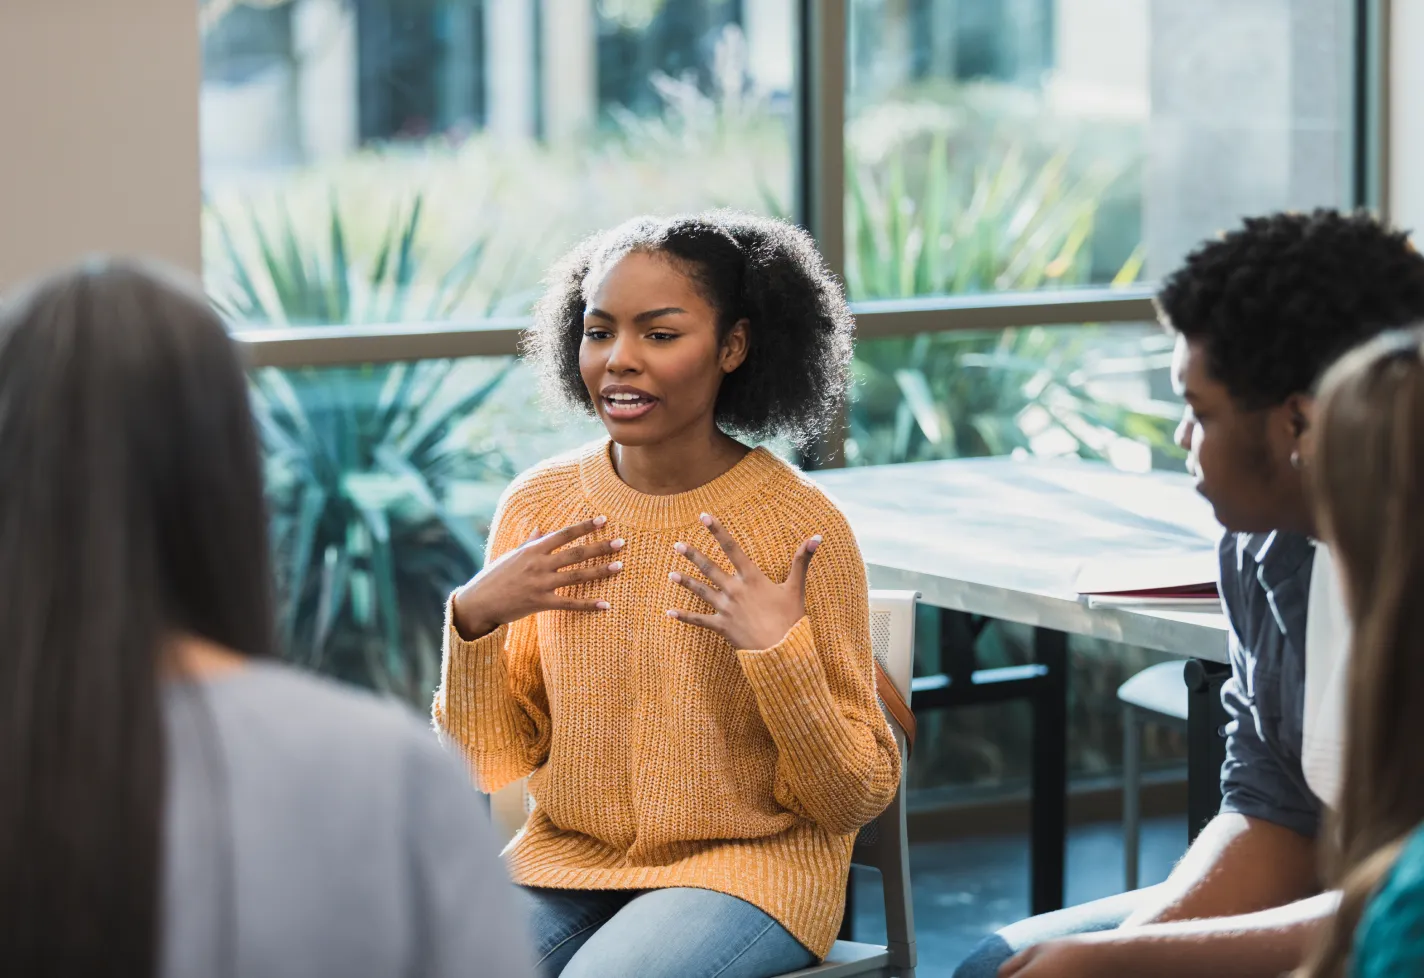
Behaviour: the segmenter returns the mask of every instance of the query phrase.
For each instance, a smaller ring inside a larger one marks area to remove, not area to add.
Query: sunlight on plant
[[[451,503],[471,485],[503,486],[518,470],[498,446],[472,450],[467,429],[514,369],[513,357],[481,362],[441,360],[327,369],[259,369],[251,375],[254,410],[263,436],[284,650],[295,662],[421,704],[437,679],[441,609],[446,595],[478,569],[485,543],[474,519]],[[242,219],[208,215],[223,244],[226,273],[213,299],[228,315],[250,324],[310,325],[443,319],[462,301],[481,272],[486,243],[479,239],[449,268],[426,271],[417,244],[424,209],[420,195],[392,213],[373,253],[356,249],[335,194],[321,223],[299,223],[281,203],[273,210],[250,209]],[[420,295],[411,286],[421,280],[435,284]]]
[[[516,474],[512,462],[498,449],[472,453],[462,430],[509,376],[511,357],[494,362],[438,361],[320,370],[257,370],[253,376],[254,406],[264,440],[284,649],[290,658],[308,667],[422,704],[438,677],[441,611],[447,594],[479,568],[485,542],[474,521],[453,506],[451,497],[467,483],[502,485]]]
[[[1101,248],[1095,251],[1104,201],[1141,161],[1130,141],[1068,139],[1037,124],[1033,102],[970,87],[941,102],[909,101],[877,106],[851,121],[847,153],[847,290],[861,300],[1065,288],[1097,282],[1114,288],[1136,282],[1144,265],[1141,245],[1119,258],[1114,273],[1103,277]],[[942,333],[858,344],[846,458],[853,464],[881,464],[920,460],[1020,453],[1085,456],[1140,470],[1178,454],[1171,437],[1179,407],[1147,397],[1144,376],[1165,366],[1163,345],[1152,331],[1089,327],[1019,329],[981,333]]]
[[[256,261],[265,249],[254,228],[261,226],[271,251],[283,257],[289,230],[330,264],[334,247],[327,228],[334,210],[340,215],[348,264],[354,262],[357,283],[375,281],[373,267],[401,213],[408,217],[418,202],[420,213],[407,245],[420,259],[405,279],[390,265],[380,289],[401,288],[408,317],[424,318],[432,305],[450,299],[442,313],[456,319],[526,314],[537,296],[544,271],[581,237],[640,214],[671,214],[722,206],[781,215],[791,197],[791,139],[789,113],[752,85],[745,37],[732,25],[717,40],[709,91],[690,78],[654,77],[664,109],[647,117],[614,110],[612,126],[579,143],[551,145],[482,132],[460,139],[441,137],[371,146],[337,162],[255,175],[209,187],[204,226],[205,277],[216,295],[230,297],[235,314],[266,323],[294,321],[286,303],[308,311],[339,307],[276,292],[258,280],[253,291],[235,278],[234,251],[243,265]],[[467,282],[457,270],[477,247],[480,264]]]

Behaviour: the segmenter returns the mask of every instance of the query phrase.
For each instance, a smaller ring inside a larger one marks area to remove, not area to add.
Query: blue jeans
[[[540,976],[548,978],[770,978],[813,965],[815,957],[764,911],[737,898],[708,890],[681,887],[648,891],[593,891],[520,888],[528,900]]]
[[[1008,926],[981,942],[955,970],[953,978],[995,978],[1001,965],[1023,949],[1061,937],[1115,929],[1143,903],[1147,890],[1137,890],[1023,920]]]

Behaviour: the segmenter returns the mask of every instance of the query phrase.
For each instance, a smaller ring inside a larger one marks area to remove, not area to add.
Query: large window
[[[238,324],[296,323],[341,325],[439,320],[468,321],[526,314],[547,265],[583,235],[641,213],[666,213],[722,206],[785,214],[791,208],[793,0],[606,0],[210,0],[203,8],[204,81],[202,93],[206,279],[211,292]]]
[[[515,361],[521,329],[548,264],[583,235],[636,215],[729,206],[786,216],[808,226],[853,299],[859,337],[847,423],[809,463],[865,465],[996,454],[1083,456],[1132,470],[1178,465],[1166,338],[1152,322],[1151,285],[1195,244],[1253,212],[1371,202],[1380,141],[1370,122],[1374,76],[1357,59],[1364,0],[461,0],[202,0],[205,283],[251,347],[255,398],[264,426],[287,646],[297,660],[423,704],[435,679],[442,596],[477,569],[495,500],[517,470],[596,434],[593,424],[544,414],[529,372]],[[1023,773],[1021,716],[959,711],[930,719],[910,777],[919,790],[1012,782]],[[1108,772],[1116,762],[1114,684],[1152,656],[1081,642],[1074,646],[1074,772]],[[984,661],[1011,664],[1026,655],[1022,637],[1006,626],[985,632]],[[934,628],[926,621],[922,667],[934,669]],[[1181,742],[1165,737],[1149,756],[1177,756]]]
[[[845,270],[850,294],[865,299],[1126,284],[1168,271],[1189,247],[1248,213],[1350,202],[1353,114],[1350,10],[1334,0],[1293,3],[1150,3],[1128,0],[850,0],[846,73]]]
[[[1104,461],[1131,472],[1180,465],[1181,456],[1172,439],[1181,411],[1170,385],[1171,339],[1157,326],[1139,325],[1033,327],[928,333],[913,336],[863,340],[856,349],[855,378],[844,445],[847,464],[868,465],[996,455],[1075,456]]]

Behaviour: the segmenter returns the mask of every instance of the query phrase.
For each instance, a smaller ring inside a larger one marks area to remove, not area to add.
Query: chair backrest
[[[915,607],[919,596],[917,592],[904,591],[872,590],[869,595],[870,625],[872,650],[875,658],[907,703],[910,701],[913,670],[915,615]]]
[[[881,876],[886,918],[887,946],[893,967],[903,969],[914,968],[917,962],[914,934],[906,812],[907,753],[904,732],[898,728],[893,716],[885,711],[901,751],[902,776],[895,795],[887,809],[874,821],[861,830],[852,854],[853,863],[877,869]],[[875,658],[907,703],[911,703],[915,625],[916,591],[872,591],[869,596],[872,646]]]
[[[853,851],[853,862],[878,870],[881,875],[886,915],[888,946],[892,964],[897,968],[913,968],[916,964],[906,822],[905,779],[904,775],[889,807],[873,822],[862,828]],[[871,591],[869,596],[872,649],[875,658],[907,703],[911,702],[915,625],[916,591]],[[497,830],[505,842],[513,838],[523,825],[534,804],[526,789],[526,779],[520,779],[491,796],[491,814]],[[902,769],[908,761],[904,733],[886,712],[901,751]]]

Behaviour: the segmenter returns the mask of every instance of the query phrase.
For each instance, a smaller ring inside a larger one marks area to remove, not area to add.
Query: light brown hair
[[[1340,804],[1321,840],[1325,879],[1343,891],[1339,910],[1307,962],[1296,974],[1302,978],[1333,978],[1347,974],[1356,931],[1365,907],[1394,864],[1405,839],[1424,819],[1424,753],[1417,749],[1424,689],[1424,506],[1419,505],[1424,484],[1424,363],[1420,331],[1398,331],[1385,334],[1346,356],[1325,375],[1317,405],[1316,446],[1311,482],[1319,527],[1339,565],[1354,628],[1349,668],[1344,779]]]

